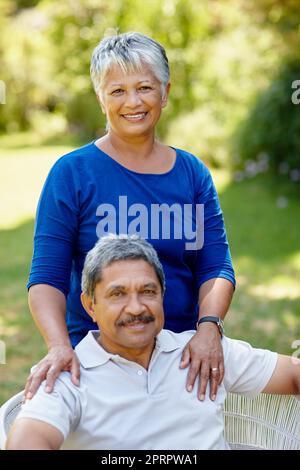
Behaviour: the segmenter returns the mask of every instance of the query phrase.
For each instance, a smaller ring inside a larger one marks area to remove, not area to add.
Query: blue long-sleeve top
[[[223,218],[215,188],[209,170],[198,158],[182,150],[176,149],[176,158],[173,168],[164,174],[144,174],[127,169],[101,150],[92,142],[60,158],[53,166],[47,178],[38,204],[35,227],[33,259],[27,288],[37,283],[51,285],[64,293],[67,299],[67,314],[66,319],[72,345],[76,345],[94,325],[92,321],[81,305],[81,277],[85,256],[99,238],[107,233],[135,233],[148,240],[156,249],[165,271],[166,289],[164,298],[165,328],[178,332],[193,329],[198,316],[198,301],[199,287],[207,280],[219,277],[227,279],[236,285]]]

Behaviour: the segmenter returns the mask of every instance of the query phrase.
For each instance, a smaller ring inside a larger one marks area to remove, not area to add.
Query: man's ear
[[[170,91],[171,84],[169,81],[164,92],[164,94],[162,98],[162,108],[166,107],[168,100],[169,93]]]
[[[94,302],[92,298],[86,294],[85,293],[81,293],[81,302],[85,310],[95,323],[96,321],[96,319],[94,311]]]

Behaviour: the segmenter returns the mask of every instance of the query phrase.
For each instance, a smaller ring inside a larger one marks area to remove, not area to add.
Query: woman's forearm
[[[226,279],[222,278],[213,278],[203,283],[200,288],[199,295],[199,318],[211,315],[221,317],[223,320],[228,310],[234,293],[234,288],[232,283]]]
[[[28,298],[29,307],[35,322],[49,349],[55,346],[62,345],[70,346],[70,342],[66,322],[66,299],[63,293],[59,290],[49,285],[43,284],[38,284],[30,287]]]
[[[31,399],[37,391],[43,380],[47,380],[45,390],[50,393],[54,387],[55,381],[58,377],[61,371],[70,371],[72,381],[75,385],[79,385],[80,369],[80,365],[69,339],[66,322],[66,300],[64,294],[54,287],[44,284],[38,284],[30,287],[29,294],[29,305],[32,315],[39,330],[44,339],[48,349],[48,353],[32,370],[27,380],[24,392],[26,399]]]

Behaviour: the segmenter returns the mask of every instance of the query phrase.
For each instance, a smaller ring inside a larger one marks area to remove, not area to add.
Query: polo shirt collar
[[[161,351],[166,352],[170,352],[183,347],[181,343],[177,338],[178,335],[168,330],[162,329],[156,338],[156,345],[155,347]]]
[[[108,362],[113,355],[104,350],[98,342],[97,339],[99,335],[99,330],[92,330],[88,332],[88,333],[75,348],[75,351],[79,360],[81,364],[85,369],[100,366]]]
[[[111,354],[104,350],[97,340],[99,334],[99,330],[90,330],[88,333],[75,348],[77,356],[82,366],[86,369],[103,365],[113,358],[117,358],[117,355]],[[170,352],[180,348],[181,346],[180,342],[176,340],[175,334],[167,330],[163,330],[157,335],[155,349],[159,352]]]

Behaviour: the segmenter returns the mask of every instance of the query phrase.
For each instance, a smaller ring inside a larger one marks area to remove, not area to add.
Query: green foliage
[[[292,95],[296,90],[292,89],[292,83],[297,80],[300,80],[300,60],[293,60],[282,67],[278,75],[270,84],[266,89],[259,93],[255,102],[246,119],[240,127],[239,131],[236,137],[236,144],[237,151],[241,159],[239,166],[243,165],[247,160],[255,160],[259,154],[266,153],[269,157],[269,165],[274,172],[278,172],[293,176],[296,181],[296,174],[295,170],[300,170],[300,104],[292,103]]]
[[[105,34],[136,30],[155,38],[165,46],[170,62],[172,87],[169,102],[159,123],[158,136],[169,144],[185,148],[196,153],[211,164],[217,166],[229,166],[232,158],[230,142],[251,109],[257,93],[268,88],[281,63],[286,61],[286,56],[299,48],[300,38],[298,29],[300,14],[298,0],[239,0],[200,1],[188,0],[152,0],[146,3],[142,0],[64,0],[57,2],[50,0],[2,0],[3,15],[0,19],[0,45],[1,77],[7,87],[7,104],[0,107],[0,132],[17,132],[30,129],[52,138],[55,132],[59,134],[74,133],[78,136],[88,138],[105,132],[105,120],[98,105],[89,76],[90,59],[93,49]],[[296,110],[286,104],[286,113],[296,114]],[[282,99],[291,99],[285,93]],[[277,125],[276,132],[283,134]],[[254,136],[253,140],[259,140],[260,136]],[[293,142],[298,138],[292,135]]]
[[[95,96],[93,92],[88,92],[84,93],[79,93],[70,97],[66,112],[66,117],[69,123],[69,130],[80,139],[88,139],[94,137],[102,132],[105,127],[105,119],[102,113]]]

